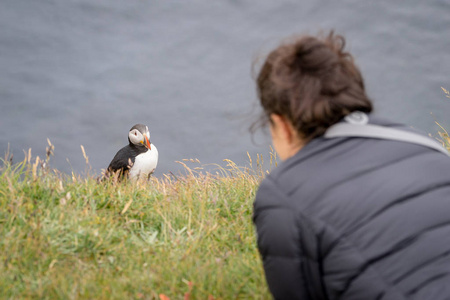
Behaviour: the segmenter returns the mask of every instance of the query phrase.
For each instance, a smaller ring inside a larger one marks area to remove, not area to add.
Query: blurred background
[[[247,129],[260,113],[251,72],[252,62],[265,54],[287,36],[299,33],[316,33],[320,30],[334,29],[346,37],[349,50],[353,53],[365,79],[369,94],[374,102],[376,114],[399,121],[436,136],[438,129],[435,121],[450,129],[450,99],[446,98],[440,87],[450,89],[450,1],[392,1],[244,0],[212,1],[76,0],[67,1],[47,0],[1,0],[0,5],[0,150],[3,154],[10,146],[16,162],[24,159],[23,150],[31,147],[34,155],[45,156],[46,139],[50,138],[56,149],[50,165],[64,172],[83,172],[86,165],[79,145],[84,145],[94,172],[106,167],[117,151],[127,144],[127,132],[135,123],[143,123],[149,126],[152,141],[158,148],[160,157],[156,176],[183,168],[174,161],[186,158],[197,158],[203,163],[222,163],[222,159],[230,159],[240,165],[248,164],[247,151],[253,156],[259,153],[268,159],[270,136],[261,132],[253,138]]]

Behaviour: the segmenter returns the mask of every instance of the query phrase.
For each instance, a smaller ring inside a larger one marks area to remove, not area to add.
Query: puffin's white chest
[[[135,161],[129,172],[130,178],[134,178],[138,176],[142,178],[145,178],[154,171],[157,165],[158,159],[158,151],[156,147],[152,143],[151,149],[144,153],[140,154],[136,156]]]

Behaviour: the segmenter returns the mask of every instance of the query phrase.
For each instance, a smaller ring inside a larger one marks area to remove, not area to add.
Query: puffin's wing
[[[134,155],[131,155],[130,151],[129,146],[124,147],[118,151],[110,163],[108,167],[108,172],[115,172],[119,171],[124,174],[125,173],[129,170],[133,164],[135,159]]]

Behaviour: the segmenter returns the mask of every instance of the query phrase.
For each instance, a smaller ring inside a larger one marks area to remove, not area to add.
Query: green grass
[[[128,182],[116,183],[113,179],[99,184],[92,175],[64,175],[48,168],[48,160],[32,159],[30,152],[22,163],[11,165],[5,158],[0,174],[0,299],[126,299],[198,299],[270,299],[256,245],[254,229],[252,222],[252,204],[257,186],[264,174],[260,165],[255,170],[239,167],[229,160],[224,168],[218,167],[217,172],[198,172],[196,168],[186,167],[186,174],[177,177],[165,175],[161,178],[153,178],[148,182]],[[48,157],[54,149],[50,145]]]

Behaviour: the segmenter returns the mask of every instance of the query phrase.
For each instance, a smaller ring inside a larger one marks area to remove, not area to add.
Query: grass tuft
[[[54,149],[49,140],[46,158],[32,157],[30,149],[23,161],[12,165],[12,158],[7,154],[0,169],[0,272],[2,279],[0,283],[1,296],[6,299],[230,299],[270,299],[256,246],[254,229],[251,221],[253,201],[258,184],[264,176],[262,157],[258,158],[255,170],[250,157],[250,167],[240,167],[230,160],[225,160],[225,167],[216,165],[212,171],[206,171],[198,160],[184,160],[180,162],[187,172],[178,175],[168,174],[147,181],[118,183],[112,179],[100,183],[91,175],[66,175],[49,168],[49,161]],[[87,166],[89,162],[83,147],[81,147]]]

